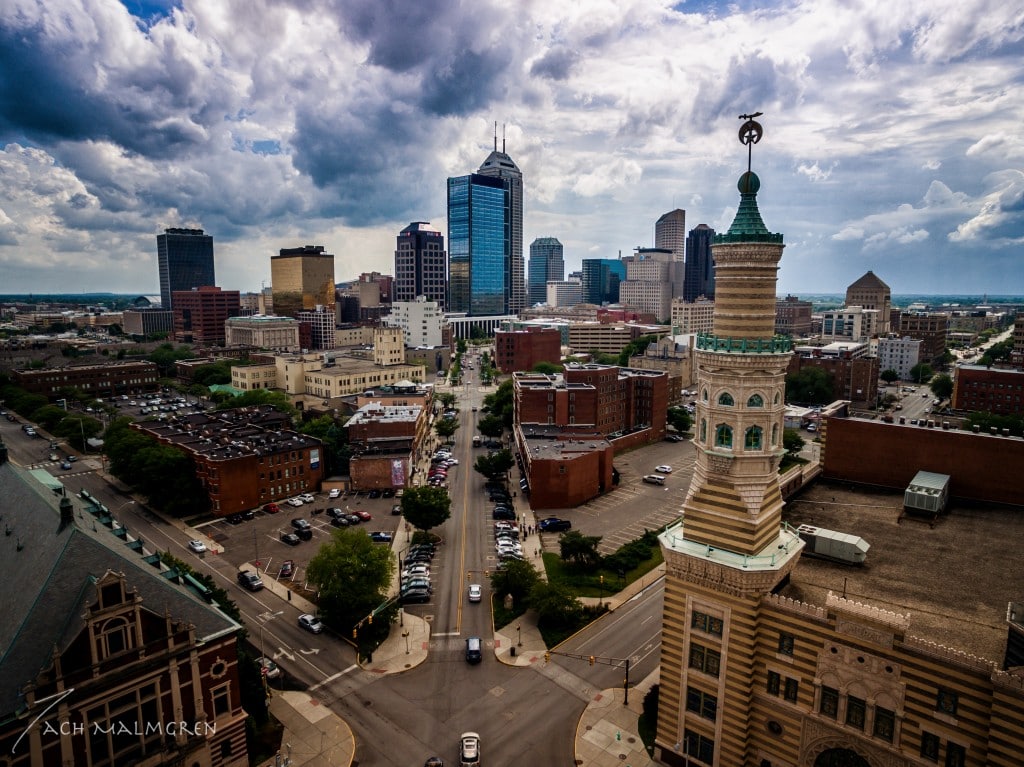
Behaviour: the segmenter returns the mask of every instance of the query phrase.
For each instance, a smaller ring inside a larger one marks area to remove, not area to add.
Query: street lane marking
[[[355,669],[359,668],[358,664],[352,664],[347,668],[332,675],[326,678],[320,682],[308,688],[310,692],[315,691]]]

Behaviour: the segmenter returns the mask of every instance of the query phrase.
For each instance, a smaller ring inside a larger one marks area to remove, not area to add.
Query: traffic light
[[[544,657],[545,663],[546,663],[550,662],[550,658],[551,656],[550,652],[546,652],[544,653]]]
[[[373,621],[373,615],[371,612],[368,617],[368,624],[371,625],[372,625]]]
[[[591,655],[590,657],[589,655],[589,663],[590,667],[595,665],[595,660],[596,660],[595,656]]]
[[[353,639],[357,639],[357,628],[354,627],[352,631],[352,635]]]

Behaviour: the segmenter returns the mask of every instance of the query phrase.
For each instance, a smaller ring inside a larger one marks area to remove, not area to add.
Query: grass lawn
[[[587,572],[580,572],[571,567],[567,567],[558,554],[551,552],[545,552],[542,557],[549,582],[562,584],[569,588],[579,597],[606,597],[617,592],[633,581],[638,580],[662,564],[663,558],[660,548],[653,548],[651,552],[651,557],[620,577],[619,573],[602,568]]]

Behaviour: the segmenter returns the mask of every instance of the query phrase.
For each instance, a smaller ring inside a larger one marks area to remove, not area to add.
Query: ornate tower
[[[746,727],[749,711],[757,613],[760,597],[774,589],[795,567],[803,543],[781,524],[782,500],[778,483],[778,468],[783,452],[784,376],[791,353],[788,339],[774,337],[777,270],[784,246],[782,235],[767,231],[756,204],[760,181],[750,169],[750,148],[761,139],[762,129],[752,115],[744,115],[739,140],[748,147],[748,170],[739,179],[740,205],[729,231],[715,236],[712,247],[716,284],[713,334],[697,337],[698,387],[695,442],[697,457],[692,483],[683,508],[683,520],[660,536],[666,563],[661,686],[657,739],[660,759],[666,764],[742,765],[747,763]]]

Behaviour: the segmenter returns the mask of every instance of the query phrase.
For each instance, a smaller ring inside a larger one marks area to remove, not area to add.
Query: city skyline
[[[153,237],[168,228],[201,228],[215,239],[218,285],[253,292],[270,279],[270,256],[295,243],[318,242],[335,254],[339,282],[369,271],[392,271],[395,232],[418,220],[447,232],[445,179],[477,167],[498,137],[524,173],[523,240],[556,236],[564,245],[566,272],[578,270],[583,259],[608,258],[653,244],[650,224],[668,209],[685,209],[688,230],[702,223],[723,232],[734,208],[738,114],[758,110],[774,151],[754,165],[771,194],[762,212],[788,234],[778,293],[837,292],[869,269],[884,277],[895,293],[1024,294],[1023,146],[1011,107],[1024,75],[1017,50],[1024,30],[1013,8],[977,1],[948,7],[902,3],[854,10],[835,2],[757,5],[745,3],[524,4],[513,9],[481,2],[470,8],[439,0],[397,11],[361,0],[298,9],[282,3],[256,14],[232,13],[226,3],[54,0],[0,9],[0,178],[0,282],[8,293],[159,293]]]

